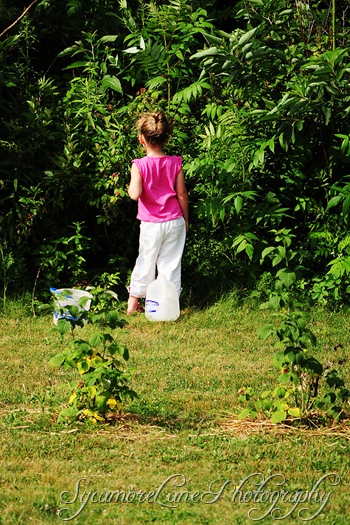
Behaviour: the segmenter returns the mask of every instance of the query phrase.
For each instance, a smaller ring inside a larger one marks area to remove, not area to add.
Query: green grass
[[[60,518],[78,516],[68,522],[76,524],[99,525],[177,524],[225,525],[254,523],[254,519],[267,525],[304,523],[302,519],[317,514],[310,523],[330,525],[349,525],[348,509],[350,441],[346,426],[330,429],[289,431],[261,423],[237,422],[237,415],[242,408],[238,401],[238,390],[249,385],[261,390],[274,383],[276,375],[272,362],[274,341],[262,342],[257,335],[258,328],[271,318],[271,314],[254,308],[240,307],[232,300],[225,300],[203,310],[185,309],[177,323],[150,323],[142,316],[130,316],[127,327],[113,332],[117,339],[128,346],[130,353],[129,366],[135,369],[132,385],[140,397],[124,405],[124,412],[113,425],[62,425],[57,423],[57,414],[70,395],[74,374],[49,366],[48,361],[60,348],[59,335],[51,332],[52,316],[33,318],[24,316],[14,306],[7,316],[0,317],[1,374],[0,379],[0,417],[1,469],[0,525],[63,523],[56,512],[65,507],[69,510]],[[319,340],[314,355],[324,363],[342,361],[342,376],[349,378],[349,311],[329,312],[315,309],[310,316],[310,326]],[[293,503],[281,500],[284,491],[295,497],[296,491],[310,491],[319,480],[331,473],[336,474],[340,479],[326,477],[309,502],[299,504],[290,516]],[[273,517],[267,510],[271,504],[249,501],[250,493],[263,478],[266,482],[261,497],[279,497],[282,510]],[[314,500],[330,493],[329,500],[319,513],[321,503]],[[94,329],[87,325],[80,334],[84,337]],[[298,517],[298,512],[305,507],[309,508]],[[233,491],[241,484],[240,494]],[[340,482],[331,487],[331,480]]]

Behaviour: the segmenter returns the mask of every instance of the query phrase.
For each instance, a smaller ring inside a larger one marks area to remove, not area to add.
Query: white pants
[[[129,292],[133,297],[145,297],[147,286],[155,279],[157,274],[162,274],[170,281],[174,283],[179,295],[181,291],[181,261],[185,243],[186,235],[186,228],[184,218],[180,218],[165,222],[157,223],[145,222],[141,222],[140,226],[139,253],[131,277]]]

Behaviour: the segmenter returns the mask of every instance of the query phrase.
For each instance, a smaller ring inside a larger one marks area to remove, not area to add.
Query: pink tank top
[[[161,157],[156,157],[146,156],[140,159],[135,159],[131,162],[135,163],[142,177],[142,194],[138,202],[138,211],[137,218],[142,221],[149,222],[164,222],[178,218],[182,216],[182,211],[178,201],[175,189],[176,178],[182,167],[182,157],[165,155]]]

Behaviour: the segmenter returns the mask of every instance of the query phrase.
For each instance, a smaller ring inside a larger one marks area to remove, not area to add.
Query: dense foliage
[[[349,1],[323,1],[247,0],[223,9],[219,2],[80,0],[37,0],[22,18],[24,3],[3,1],[1,5],[0,72],[0,224],[1,240],[0,259],[2,296],[10,290],[29,289],[44,297],[50,286],[71,286],[85,280],[95,283],[119,283],[122,291],[136,254],[138,233],[135,206],[126,195],[131,159],[140,154],[133,122],[141,111],[163,108],[176,122],[175,132],[167,151],[183,155],[191,204],[191,224],[184,263],[184,286],[207,293],[209,280],[213,291],[236,284],[261,296],[280,297],[282,289],[325,303],[332,301],[345,302],[350,281],[350,237],[348,231],[350,204],[349,156],[350,152],[348,114],[350,110],[348,25]]]

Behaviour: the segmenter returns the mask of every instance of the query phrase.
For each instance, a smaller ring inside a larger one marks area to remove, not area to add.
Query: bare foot
[[[140,304],[138,299],[137,297],[129,296],[127,310],[127,315],[130,315],[136,312],[143,312],[144,310]]]

